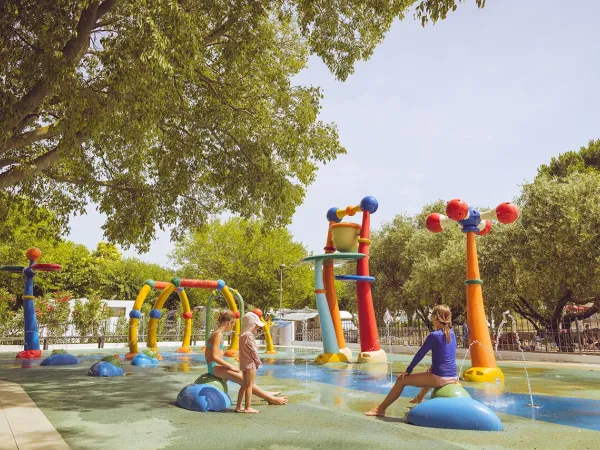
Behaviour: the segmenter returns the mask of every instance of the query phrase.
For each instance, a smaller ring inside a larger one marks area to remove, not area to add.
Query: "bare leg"
[[[258,413],[259,411],[251,407],[252,396],[254,380],[255,378],[256,370],[249,370],[244,372],[244,380],[246,385],[247,385],[246,389],[245,398],[245,404],[244,413]]]
[[[406,375],[403,379],[398,378],[395,384],[382,403],[371,410],[365,412],[365,415],[370,416],[385,416],[385,412],[388,407],[399,398],[405,386],[413,386],[423,388],[432,388],[436,386],[436,381],[433,375],[428,372],[423,373]]]
[[[242,402],[246,393],[248,388],[247,385],[247,381],[245,376],[244,375],[243,380],[238,393],[237,403],[236,405],[235,412],[244,412],[244,408],[242,406]]]
[[[415,404],[419,404],[422,402],[429,391],[431,389],[427,388],[421,388],[420,392],[411,400],[408,402]]]
[[[285,405],[288,400],[287,396],[281,396],[283,397],[276,396],[269,392],[263,390],[255,384],[253,387],[253,394],[266,401],[272,405]],[[214,369],[215,376],[234,382],[240,385],[243,385],[243,377],[241,372],[236,372],[232,371],[225,367],[216,365]]]

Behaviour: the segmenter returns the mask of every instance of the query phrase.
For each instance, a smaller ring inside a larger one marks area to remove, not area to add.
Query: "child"
[[[416,354],[404,373],[399,375],[395,385],[380,405],[364,413],[368,416],[385,416],[385,411],[401,394],[405,386],[413,386],[423,388],[420,394],[412,401],[417,403],[422,399],[421,394],[424,396],[429,388],[437,388],[457,382],[456,357],[456,338],[451,328],[452,317],[450,309],[444,305],[438,305],[433,309],[432,320],[435,330],[429,334],[422,347]],[[430,349],[432,353],[432,363],[430,371],[412,375],[412,371]]]
[[[224,311],[219,314],[218,321],[218,327],[211,335],[206,345],[205,357],[208,365],[208,371],[211,375],[243,385],[243,375],[238,368],[224,360],[223,349],[224,351],[223,333],[229,332],[233,330],[236,320],[235,315],[230,311]],[[280,392],[272,392],[264,391],[254,384],[253,389],[253,394],[265,400],[272,405],[285,405],[288,400],[286,396],[280,397]]]
[[[243,383],[239,391],[235,412],[246,413],[258,413],[259,411],[251,407],[252,394],[256,372],[261,364],[258,353],[257,345],[255,341],[254,334],[258,329],[258,327],[263,327],[264,323],[260,319],[258,315],[253,312],[247,312],[242,320],[242,332],[239,339],[239,356],[240,368],[243,373]],[[245,397],[245,407],[242,409],[242,402]]]

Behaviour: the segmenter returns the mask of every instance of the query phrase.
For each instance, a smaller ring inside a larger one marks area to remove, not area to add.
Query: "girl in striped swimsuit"
[[[264,326],[258,315],[253,312],[247,312],[242,320],[242,332],[239,339],[239,355],[240,369],[243,373],[243,383],[239,391],[235,412],[244,413],[258,413],[259,411],[251,407],[252,394],[256,372],[261,364],[255,339],[254,334],[259,328]],[[245,405],[242,409],[242,402],[245,398]]]

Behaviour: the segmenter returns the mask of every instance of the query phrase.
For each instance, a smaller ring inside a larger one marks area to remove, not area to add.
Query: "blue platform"
[[[334,279],[341,281],[355,281],[372,282],[376,281],[376,278],[371,276],[351,275],[339,275],[334,277],[336,278]]]
[[[468,397],[456,397],[452,398],[444,397],[440,397],[431,399],[420,404],[413,408],[408,414],[406,419],[408,423],[419,426],[437,428],[484,431],[502,431],[503,427],[501,422],[497,415],[489,408],[485,405]]]
[[[204,412],[209,411],[219,411],[231,407],[231,398],[222,390],[208,384],[191,384],[184,387],[177,396],[176,404],[180,407],[188,410]]]

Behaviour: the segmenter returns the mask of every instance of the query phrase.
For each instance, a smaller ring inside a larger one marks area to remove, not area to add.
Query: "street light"
[[[279,312],[280,318],[283,318],[282,304],[283,290],[283,282],[282,284],[283,278],[283,270],[286,266],[285,264],[281,264],[280,267],[280,308]]]

